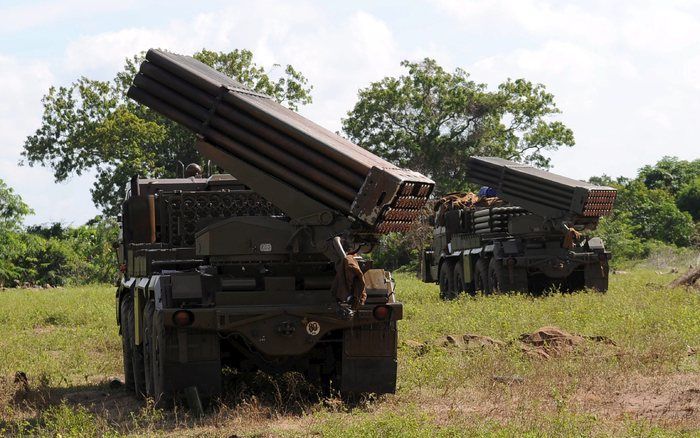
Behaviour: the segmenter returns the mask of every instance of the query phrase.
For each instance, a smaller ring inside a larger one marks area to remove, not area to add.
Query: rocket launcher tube
[[[222,85],[230,88],[231,92],[223,95],[222,100],[247,111],[260,120],[296,138],[307,145],[362,173],[366,173],[372,166],[393,167],[390,163],[322,128],[290,110],[279,105],[267,96],[250,90],[230,78],[192,58],[152,49],[147,52],[146,59],[154,64],[194,85],[212,95],[218,95]]]
[[[248,115],[223,102],[219,102],[216,108],[216,114],[271,143],[280,147],[297,157],[301,157],[310,163],[341,179],[347,184],[356,189],[360,187],[364,179],[361,175],[346,168],[314,150],[307,148],[292,138],[272,129]],[[161,84],[165,84],[175,92],[205,108],[211,108],[215,103],[216,98],[192,86],[183,80],[148,62],[141,64],[140,73],[135,80],[142,76],[148,77]]]
[[[565,177],[526,165],[494,157],[470,157],[467,164],[468,180],[473,183],[492,187],[498,192],[498,196],[511,203],[522,207],[531,212],[547,218],[581,222],[609,214],[612,210],[616,195],[615,188],[599,186]]]
[[[291,185],[307,193],[313,193],[313,197],[333,208],[344,210],[349,209],[349,203],[326,191],[314,184],[272,161],[268,160],[236,142],[227,138],[212,128],[201,128],[201,123],[197,120],[178,110],[174,107],[161,102],[155,103],[157,99],[139,88],[132,88],[129,92],[129,96],[150,107],[149,102],[158,107],[158,112],[190,129],[196,129],[205,137],[210,139],[215,143],[222,146],[239,157],[266,172],[273,175],[286,175],[284,179]]]
[[[249,144],[262,154],[286,167],[291,171],[306,176],[311,180],[346,200],[350,201],[354,198],[356,190],[344,184],[295,157],[252,134],[232,123],[216,115],[211,115],[207,109],[191,102],[164,86],[143,75],[137,75],[133,83],[140,87],[151,91],[154,96],[192,116],[203,123],[208,120],[208,125],[231,138],[239,138],[242,143]]]

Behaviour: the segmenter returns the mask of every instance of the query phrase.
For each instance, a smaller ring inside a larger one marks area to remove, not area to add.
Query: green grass
[[[120,351],[121,343],[117,329],[114,305],[114,289],[109,286],[98,285],[83,287],[40,290],[12,290],[0,292],[0,375],[10,375],[20,370],[35,378],[42,378],[45,384],[59,387],[86,383],[89,379],[102,378],[118,375],[122,372]]]
[[[451,302],[440,301],[436,286],[423,284],[406,274],[397,274],[398,298],[406,305],[400,328],[398,394],[370,401],[353,408],[333,400],[303,406],[301,415],[263,404],[254,398],[237,406],[221,406],[200,420],[191,419],[184,411],[164,412],[130,401],[106,409],[59,401],[65,392],[91,390],[106,391],[106,378],[121,374],[121,343],[116,329],[113,288],[108,286],[39,290],[10,290],[0,292],[0,376],[8,385],[17,370],[27,373],[32,389],[41,394],[54,393],[51,397],[20,402],[0,398],[0,431],[32,435],[67,436],[121,435],[260,436],[414,436],[700,436],[700,409],[685,416],[688,406],[680,404],[700,388],[700,359],[689,351],[700,350],[700,292],[665,287],[673,276],[640,270],[612,277],[609,293],[584,292],[533,297],[522,295],[464,297]],[[568,332],[608,337],[614,344],[589,342],[573,352],[544,361],[525,356],[517,337],[543,326],[556,326]],[[439,340],[446,335],[481,334],[506,342],[502,349],[469,349],[440,346]],[[662,408],[635,409],[637,400],[655,400]],[[504,377],[518,383],[503,383]]]

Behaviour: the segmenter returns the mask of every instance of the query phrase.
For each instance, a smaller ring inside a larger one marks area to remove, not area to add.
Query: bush
[[[643,240],[657,240],[680,246],[686,246],[690,245],[694,231],[694,223],[689,213],[680,211],[676,205],[675,200],[668,192],[658,189],[649,190],[641,181],[635,181],[619,189],[615,209],[616,213],[612,220],[623,219],[631,228],[631,232],[637,237]]]
[[[117,238],[117,226],[113,220],[104,220],[98,217],[87,224],[76,228],[53,224],[46,226],[31,226],[25,232],[17,231],[0,233],[0,245],[7,249],[7,256],[0,259],[0,284],[9,285],[19,284],[61,286],[113,281],[116,276],[116,259],[112,244]]]
[[[419,252],[403,234],[397,233],[390,233],[382,237],[379,243],[370,254],[376,268],[382,268],[391,271],[403,267],[407,270],[416,270],[419,257]]]
[[[602,238],[606,247],[613,255],[612,263],[614,267],[619,261],[624,260],[644,258],[648,255],[648,248],[642,240],[634,234],[634,227],[632,226],[630,216],[628,212],[620,212],[611,217],[606,217],[602,218],[594,234]]]
[[[676,203],[679,209],[689,213],[693,218],[696,221],[700,220],[700,177],[696,177],[695,180],[683,187],[679,193]]]

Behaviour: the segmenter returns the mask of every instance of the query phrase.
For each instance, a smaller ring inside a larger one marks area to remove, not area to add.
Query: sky
[[[154,46],[187,55],[203,48],[220,51],[251,49],[256,63],[274,73],[275,64],[291,64],[308,78],[313,87],[313,103],[299,110],[303,115],[336,132],[341,120],[356,101],[357,91],[374,81],[404,73],[400,61],[432,57],[449,70],[460,67],[492,89],[508,78],[523,78],[546,85],[562,112],[557,118],[574,130],[576,146],[549,153],[555,172],[582,180],[594,175],[633,176],[639,168],[667,155],[687,159],[699,159],[697,133],[700,104],[700,1],[679,0],[649,1],[461,0],[371,1],[193,1],[85,0],[41,1],[0,0],[0,177],[36,211],[26,222],[30,224],[61,222],[78,226],[98,214],[89,194],[95,176],[87,173],[56,184],[50,168],[19,166],[24,140],[41,125],[42,97],[51,86],[67,85],[81,76],[108,81],[123,67],[124,59]]]

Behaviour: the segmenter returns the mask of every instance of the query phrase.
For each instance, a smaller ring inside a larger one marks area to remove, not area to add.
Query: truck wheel
[[[521,267],[506,267],[501,260],[492,258],[489,264],[489,278],[492,291],[496,293],[505,292],[528,292],[528,284],[527,271]]]
[[[124,381],[124,385],[127,390],[132,391],[134,390],[134,378],[132,361],[133,355],[131,340],[132,338],[129,328],[129,309],[134,307],[131,306],[132,301],[129,296],[123,298],[120,304],[120,319],[122,343],[123,355]]]
[[[445,259],[440,268],[439,280],[440,288],[440,298],[444,300],[448,300],[452,298],[455,290],[453,276],[455,263],[453,260]]]
[[[527,272],[525,268],[515,267],[509,267],[503,266],[503,261],[493,258],[489,264],[489,279],[491,283],[491,289],[495,292],[527,292],[528,288],[527,279]]]
[[[485,258],[481,258],[476,262],[475,266],[474,281],[475,285],[474,287],[475,291],[481,291],[485,294],[491,294],[491,289],[489,283],[489,279],[487,266]]]
[[[154,311],[152,317],[152,328],[153,332],[151,349],[153,390],[153,396],[157,406],[164,406],[170,401],[171,395],[166,389],[165,382],[165,356],[166,352],[165,339],[165,330],[162,311]]]
[[[129,298],[128,322],[130,335],[130,343],[132,347],[132,356],[133,382],[133,388],[137,396],[145,396],[145,377],[143,351],[143,345],[135,345],[135,319],[133,299]]]
[[[155,308],[154,300],[149,300],[144,309],[144,328],[143,351],[145,381],[145,395],[152,398],[154,394],[153,381],[153,319],[153,315]]]
[[[469,290],[471,293],[471,288],[467,285],[465,285],[463,263],[464,262],[460,261],[455,264],[454,269],[453,281],[454,289],[454,293],[453,298],[457,297],[466,290]]]

